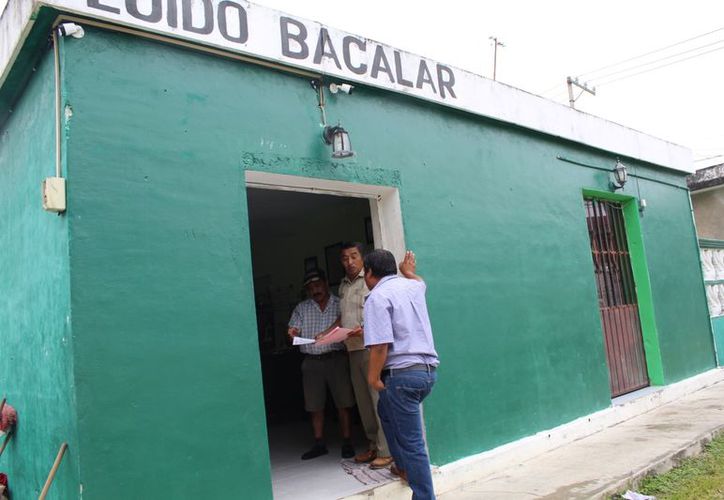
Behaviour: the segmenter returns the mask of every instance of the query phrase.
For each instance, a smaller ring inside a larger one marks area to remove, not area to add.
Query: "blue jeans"
[[[391,453],[397,467],[407,473],[408,481],[413,493],[413,500],[429,500],[435,498],[432,481],[429,458],[427,453],[423,436],[423,425],[420,404],[430,392],[436,380],[437,376],[435,372],[417,371],[393,372],[382,377],[385,389],[379,392],[378,413]]]

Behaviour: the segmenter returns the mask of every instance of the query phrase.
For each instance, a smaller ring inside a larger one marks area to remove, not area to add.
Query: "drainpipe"
[[[85,35],[82,27],[74,23],[63,23],[54,28],[52,32],[52,40],[54,60],[55,106],[55,176],[44,179],[42,185],[43,210],[60,214],[66,211],[66,191],[65,180],[62,176],[61,166],[62,162],[61,139],[62,121],[62,107],[60,65],[60,37],[69,36],[80,39]]]

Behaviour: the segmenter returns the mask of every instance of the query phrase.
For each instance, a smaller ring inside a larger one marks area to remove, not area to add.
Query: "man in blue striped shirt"
[[[408,481],[413,491],[413,500],[435,499],[428,455],[426,451],[420,405],[430,392],[436,380],[439,361],[435,350],[425,296],[426,284],[416,273],[415,253],[408,251],[399,267],[403,277],[397,275],[395,257],[388,251],[379,249],[369,253],[364,260],[364,277],[370,292],[364,307],[364,332],[365,344],[370,350],[368,381],[371,387],[379,392],[378,412],[395,464],[393,471]]]

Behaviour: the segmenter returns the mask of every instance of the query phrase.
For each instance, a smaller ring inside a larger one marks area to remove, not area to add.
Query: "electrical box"
[[[42,181],[43,210],[59,213],[66,211],[66,198],[65,179],[61,177],[48,177]]]

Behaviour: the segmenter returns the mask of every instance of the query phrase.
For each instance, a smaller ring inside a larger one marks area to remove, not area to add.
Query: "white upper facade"
[[[616,155],[630,157],[689,173],[694,171],[691,151],[687,148],[662,140],[492,80],[311,21],[239,0],[162,0],[10,0],[0,18],[0,86],[5,79],[32,25],[34,14],[44,5],[66,12],[183,40],[325,75],[339,82],[357,83],[386,89],[608,151]]]

